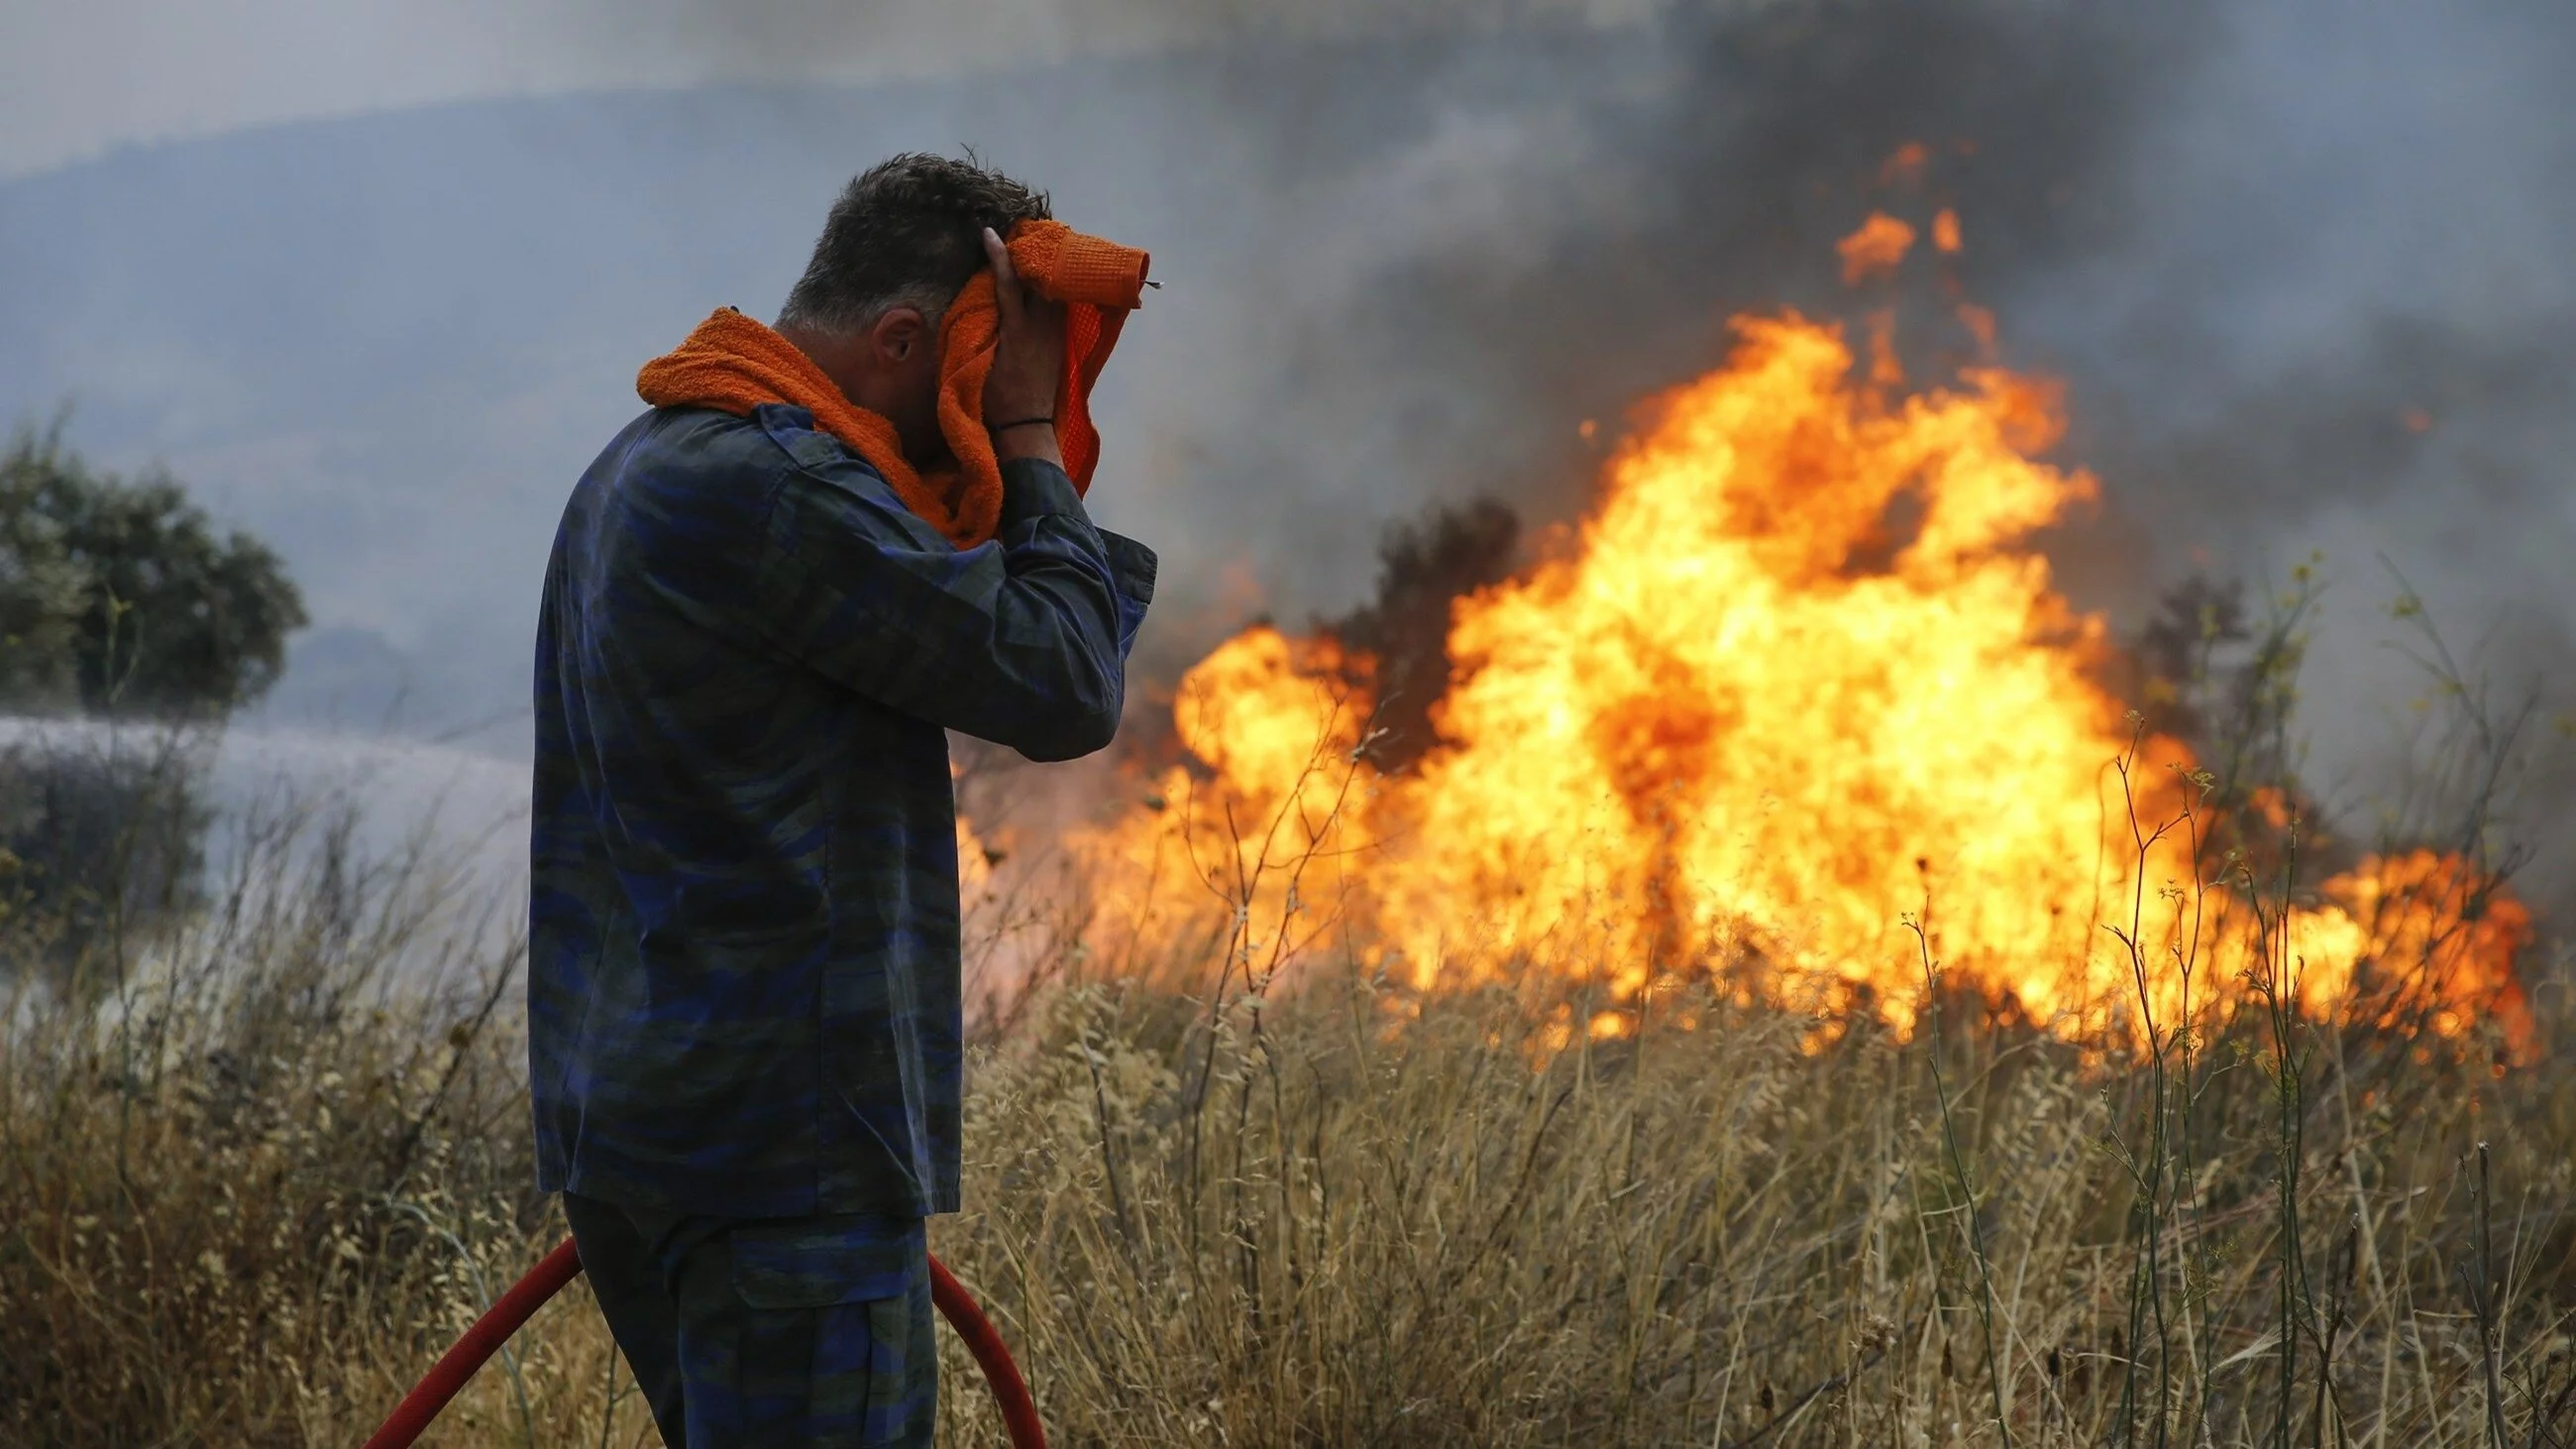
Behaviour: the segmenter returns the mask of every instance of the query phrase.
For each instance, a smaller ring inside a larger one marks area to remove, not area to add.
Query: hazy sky
[[[1554,16],[1610,21],[1651,8],[1649,0],[1118,0],[973,0],[969,3],[869,0],[76,0],[30,0],[0,8],[0,178],[53,167],[115,146],[299,119],[474,98],[741,81],[860,80],[940,75],[1205,41],[1253,28],[1312,37]]]

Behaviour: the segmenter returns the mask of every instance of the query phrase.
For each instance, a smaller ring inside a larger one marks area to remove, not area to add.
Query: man
[[[1046,759],[1074,758],[1108,744],[1121,711],[1124,661],[1152,590],[1153,554],[1092,526],[1064,469],[1052,416],[1066,368],[1062,311],[1022,288],[1003,240],[1021,223],[1050,224],[1046,197],[969,162],[910,154],[870,169],[842,194],[773,331],[729,311],[710,320],[773,350],[764,381],[726,404],[657,407],[625,428],[583,475],[566,509],[546,579],[536,656],[529,1045],[541,1188],[559,1191],[601,1309],[670,1446],[930,1444],[936,1369],[922,1219],[957,1209],[961,1076],[958,889],[948,727]],[[999,523],[966,548],[905,502],[957,459],[940,417],[942,310],[990,266],[1000,327],[981,401],[1000,475]],[[902,457],[873,464],[817,418],[850,435],[899,437]]]

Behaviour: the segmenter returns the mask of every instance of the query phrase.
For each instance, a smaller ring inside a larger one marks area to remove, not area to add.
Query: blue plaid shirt
[[[1151,595],[1156,560],[1142,545],[1095,529],[1063,471],[1033,460],[1007,463],[998,538],[962,552],[908,510],[875,472],[794,406],[765,405],[746,418],[698,408],[648,412],[614,438],[573,490],[547,571],[536,650],[528,1043],[541,1186],[639,1207],[749,1218],[867,1211],[914,1217],[957,1209],[962,1080],[958,880],[947,728],[1056,761],[1104,748],[1119,722],[1125,659]]]

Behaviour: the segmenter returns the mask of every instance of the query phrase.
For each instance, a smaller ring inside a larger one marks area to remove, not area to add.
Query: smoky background
[[[1039,5],[883,15],[816,3],[665,4],[522,6],[490,44],[527,75],[572,74],[595,94],[459,102],[134,149],[0,185],[0,404],[23,416],[75,399],[74,441],[114,464],[165,459],[228,513],[281,543],[317,615],[270,713],[521,751],[527,616],[560,498],[593,449],[632,411],[631,370],[715,304],[774,310],[838,181],[892,149],[966,146],[1052,190],[1068,221],[1154,250],[1161,290],[1124,339],[1099,403],[1108,449],[1096,511],[1165,555],[1138,707],[1246,618],[1340,616],[1372,596],[1381,530],[1435,505],[1498,498],[1533,532],[1578,515],[1599,462],[1638,401],[1722,362],[1729,315],[1787,307],[1848,319],[1891,306],[1918,386],[1975,355],[1957,301],[1993,310],[2004,364],[2065,379],[2072,430],[2052,457],[2103,479],[2103,506],[2045,540],[2064,590],[2134,631],[2173,584],[2197,571],[2269,594],[2316,551],[2329,579],[2306,670],[2310,780],[2352,822],[2409,799],[2424,679],[2401,651],[2387,556],[2480,677],[2543,696],[2514,793],[2540,899],[2576,892],[2567,743],[2547,722],[2569,706],[2576,600],[2561,581],[2576,537],[2570,323],[2576,321],[2575,11],[2534,0],[2427,8],[2274,0],[2106,8],[2055,0],[1513,6]],[[1831,243],[1880,207],[1922,226],[1942,206],[1962,219],[1962,253],[1916,252],[1890,282],[1846,288]],[[1884,165],[1908,141],[1930,153],[1910,182]]]

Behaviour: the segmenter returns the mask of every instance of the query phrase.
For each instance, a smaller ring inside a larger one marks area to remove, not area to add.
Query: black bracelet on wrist
[[[1017,428],[1042,424],[1052,426],[1056,420],[1051,416],[1027,418],[991,426],[988,431],[998,433]]]

